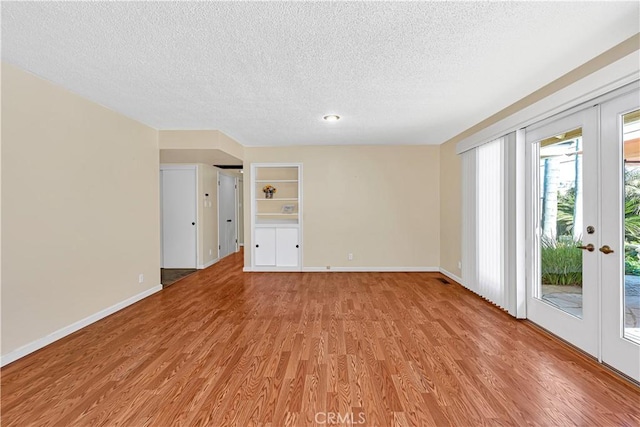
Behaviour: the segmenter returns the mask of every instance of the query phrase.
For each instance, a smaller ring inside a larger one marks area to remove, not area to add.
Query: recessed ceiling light
[[[340,120],[340,116],[338,115],[332,114],[330,115],[326,115],[322,118],[326,121],[333,122]]]

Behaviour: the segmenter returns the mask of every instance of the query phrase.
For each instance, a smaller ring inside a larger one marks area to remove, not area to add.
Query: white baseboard
[[[308,273],[330,272],[343,273],[354,273],[358,272],[369,273],[382,273],[403,272],[407,273],[414,272],[432,273],[441,271],[438,267],[332,267],[328,269],[325,267],[302,267],[303,272]],[[254,271],[254,272],[263,271],[301,271],[297,269],[286,268],[264,267],[265,268],[257,267],[253,268],[249,267],[245,267],[241,270],[246,273]]]
[[[330,268],[324,267],[303,267],[302,272],[438,272],[441,270],[437,267],[375,267],[331,267]]]
[[[296,267],[265,267],[258,266],[254,267],[244,267],[243,270],[245,272],[301,272],[300,268]]]
[[[444,269],[440,268],[439,271],[446,276],[457,282],[457,283],[462,285],[462,279],[459,277],[448,271]]]
[[[58,330],[42,338],[36,340],[4,355],[0,357],[0,366],[4,366],[17,360],[56,341],[114,313],[147,297],[163,289],[161,285],[157,285],[125,300],[115,304],[74,323]]]
[[[213,265],[219,261],[220,259],[221,258],[217,258],[203,265],[202,264],[197,266],[197,269],[204,269],[209,267]]]
[[[304,267],[300,270],[293,268],[259,267],[244,267],[242,272],[285,272],[289,271],[316,272],[441,272],[442,270],[438,267],[332,267],[328,269],[327,267]],[[452,274],[450,277],[454,280],[459,281]]]

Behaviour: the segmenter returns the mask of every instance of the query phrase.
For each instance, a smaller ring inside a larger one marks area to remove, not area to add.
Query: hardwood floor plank
[[[1,369],[1,420],[3,426],[95,425],[114,426],[258,426],[355,425],[388,426],[555,425],[640,426],[640,389],[526,321],[519,321],[454,283],[445,286],[437,280],[439,273],[242,273],[242,254],[235,254],[206,269],[192,274],[160,292],[56,342]],[[331,416],[334,424],[318,423],[317,416]]]

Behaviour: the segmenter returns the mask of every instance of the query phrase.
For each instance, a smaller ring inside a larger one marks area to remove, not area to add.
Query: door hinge
[[[220,181],[218,181],[218,185],[220,186]]]
[[[235,239],[235,243],[238,243],[238,241],[239,240]]]
[[[221,249],[221,245],[219,245],[219,251]]]

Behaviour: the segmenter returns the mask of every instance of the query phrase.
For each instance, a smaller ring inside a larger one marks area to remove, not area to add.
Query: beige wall
[[[222,132],[219,132],[218,141],[219,146],[218,147],[221,151],[227,153],[232,156],[238,159],[243,160],[245,147],[240,144],[232,138]]]
[[[456,153],[456,142],[450,142],[440,146],[440,260],[440,267],[448,272],[460,277],[462,272],[457,263],[461,260],[461,218],[462,214],[461,197],[461,159]]]
[[[245,231],[244,224],[244,176],[240,176],[238,183],[238,229],[237,234],[238,232],[238,241],[239,245],[244,245],[244,235]]]
[[[217,183],[219,169],[208,165],[200,164],[198,167],[198,183],[199,190],[198,199],[199,237],[199,243],[198,264],[205,265],[218,258],[219,254],[218,247],[218,216],[217,193],[218,188]],[[209,201],[211,206],[205,207],[205,200]],[[208,198],[204,194],[209,194]]]
[[[439,146],[303,146],[280,148],[245,148],[245,225],[250,224],[250,162],[298,162],[303,164],[303,267],[439,267],[440,225]],[[250,235],[247,231],[245,235],[245,265],[251,266]],[[347,253],[354,253],[354,259],[348,262]]]
[[[2,114],[0,114],[0,354],[3,354],[3,349],[1,337],[2,313],[2,261],[2,236],[1,232],[2,228],[2,168],[2,155],[1,157],[2,149]],[[2,73],[3,67],[0,67],[0,94],[2,91]]]
[[[8,65],[2,64],[2,229],[2,353],[6,354],[142,292],[159,285],[159,196],[157,131],[82,98],[48,82]],[[138,274],[144,274],[144,284],[138,284]]]
[[[179,149],[198,150],[218,150],[234,158],[241,160],[243,159],[244,147],[236,141],[218,130],[163,130],[159,132],[159,148],[163,150],[175,150]],[[166,161],[175,162],[174,158]]]

